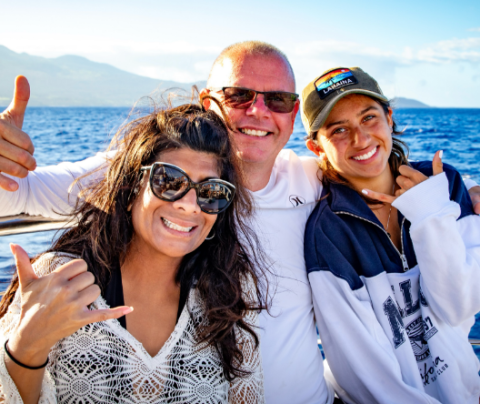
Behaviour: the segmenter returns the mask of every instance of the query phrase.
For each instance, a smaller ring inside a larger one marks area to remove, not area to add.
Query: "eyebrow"
[[[342,121],[337,121],[329,123],[326,125],[326,129],[328,129],[333,126],[340,124],[343,124],[348,122],[348,120],[340,120]],[[370,106],[366,108],[356,115],[359,116],[360,116],[373,109],[377,111],[377,107],[375,106]]]
[[[327,124],[326,127],[326,129],[330,129],[329,128],[338,124],[343,124],[348,122],[348,120],[342,120],[340,121],[332,122]]]
[[[357,116],[360,116],[373,109],[376,110],[377,110],[377,107],[375,106],[370,106],[368,107],[360,112],[360,113],[357,114]]]

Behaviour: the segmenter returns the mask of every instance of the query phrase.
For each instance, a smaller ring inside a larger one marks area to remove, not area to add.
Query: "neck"
[[[274,163],[256,163],[244,162],[242,166],[245,177],[246,185],[245,183],[247,189],[253,192],[258,191],[266,187],[270,179],[273,168]]]
[[[361,192],[362,189],[368,189],[373,191],[382,193],[392,195],[392,191],[395,181],[392,173],[388,164],[386,168],[379,176],[372,178],[347,178],[347,179],[357,191]]]
[[[181,262],[182,258],[168,257],[155,251],[151,248],[143,243],[137,243],[133,241],[127,253],[127,255],[121,267],[122,275],[122,282],[132,284],[144,291],[152,288],[156,289],[171,288],[176,286],[176,274]]]

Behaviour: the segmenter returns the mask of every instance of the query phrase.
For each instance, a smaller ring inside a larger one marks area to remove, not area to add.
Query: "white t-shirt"
[[[265,400],[267,404],[332,404],[334,397],[333,389],[325,382],[322,356],[317,344],[312,297],[304,262],[304,234],[306,222],[320,196],[322,187],[318,177],[319,171],[314,158],[299,158],[292,150],[282,150],[276,160],[269,182],[265,188],[253,193],[256,209],[254,228],[271,266],[269,276],[271,304],[270,314],[263,312],[259,317],[262,361],[265,387]],[[5,216],[25,213],[55,218],[65,218],[59,214],[67,212],[74,205],[80,188],[76,186],[68,193],[68,189],[74,179],[105,164],[105,153],[99,153],[94,157],[75,163],[64,163],[54,166],[39,168],[19,181],[20,189],[13,193],[0,190],[1,215]],[[101,175],[100,171],[93,176]]]
[[[268,404],[317,403],[329,403],[333,401],[333,390],[327,386],[323,374],[323,359],[317,344],[317,337],[314,319],[312,296],[304,262],[304,235],[306,223],[320,196],[322,187],[318,176],[318,167],[314,158],[299,158],[292,150],[282,150],[276,160],[269,182],[265,188],[253,193],[255,204],[255,215],[254,228],[267,258],[272,265],[268,274],[271,302],[270,314],[262,311],[259,319],[261,344],[261,351],[264,374],[265,398]]]

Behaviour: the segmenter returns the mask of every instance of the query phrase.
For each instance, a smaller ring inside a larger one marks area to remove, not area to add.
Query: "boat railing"
[[[0,217],[0,236],[14,235],[19,234],[48,231],[72,227],[76,224],[70,220],[54,220],[39,216],[30,216],[32,215],[20,214],[22,215]]]
[[[71,221],[54,220],[39,216],[32,216],[24,214],[21,215],[0,217],[0,236],[12,235],[46,231],[64,229],[72,227],[76,224]],[[470,338],[469,341],[473,346],[480,346],[480,339],[476,339]],[[320,345],[322,341],[318,340],[318,344]]]

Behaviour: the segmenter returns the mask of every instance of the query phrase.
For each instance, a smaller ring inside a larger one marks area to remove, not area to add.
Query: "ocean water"
[[[54,164],[64,161],[78,161],[106,149],[113,133],[129,115],[129,108],[39,108],[28,108],[23,129],[32,137],[35,147],[35,155],[39,166]],[[410,147],[410,158],[414,160],[430,160],[438,149],[444,150],[444,161],[456,167],[464,177],[469,177],[480,183],[480,109],[405,109],[395,111],[394,116],[399,129],[404,131],[402,138]],[[33,255],[45,250],[57,233],[56,231],[21,235],[0,237],[0,280],[9,280],[13,266],[13,260],[7,244],[16,242]],[[287,146],[300,155],[311,154],[304,145],[305,132],[299,117],[296,122],[293,134]],[[471,338],[480,338],[480,315],[477,315],[477,321],[471,332]],[[480,358],[480,347],[476,351]]]

